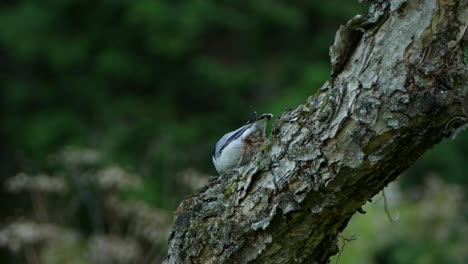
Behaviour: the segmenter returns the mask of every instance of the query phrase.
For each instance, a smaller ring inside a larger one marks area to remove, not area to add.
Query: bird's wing
[[[228,133],[226,134],[217,142],[213,151],[213,157],[217,158],[225,147],[231,143],[234,140],[238,138],[248,129],[254,125],[255,124],[247,124],[236,130]]]

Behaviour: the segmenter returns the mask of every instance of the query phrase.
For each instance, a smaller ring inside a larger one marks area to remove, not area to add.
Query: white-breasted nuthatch
[[[265,140],[265,131],[268,121],[273,115],[271,114],[263,114],[257,118],[257,114],[254,112],[251,116],[250,120],[243,126],[234,131],[227,133],[217,142],[213,151],[212,158],[216,170],[221,174],[233,168],[244,165],[251,161],[255,154],[259,151]]]

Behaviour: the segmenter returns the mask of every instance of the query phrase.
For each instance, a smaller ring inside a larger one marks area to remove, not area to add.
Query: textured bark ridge
[[[394,0],[390,1],[372,1],[368,17],[357,16],[340,28],[330,52],[333,70],[331,79],[323,85],[318,94],[307,99],[305,103],[290,111],[284,112],[274,125],[273,131],[262,152],[249,164],[218,178],[192,196],[186,198],[177,210],[174,226],[170,236],[167,263],[327,263],[330,257],[338,252],[337,237],[357,210],[408,167],[425,151],[466,124],[465,92],[468,85],[467,70],[464,61],[464,44],[467,40],[468,10],[465,0]]]

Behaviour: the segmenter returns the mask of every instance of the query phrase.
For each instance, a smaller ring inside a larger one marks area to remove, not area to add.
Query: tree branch
[[[352,216],[360,207],[392,181],[429,148],[451,134],[456,129],[465,124],[465,117],[445,128],[456,117],[465,116],[463,103],[468,80],[463,54],[468,22],[467,2],[462,0],[402,0],[384,1],[372,1],[367,18],[357,16],[340,29],[330,50],[332,65],[332,77],[317,94],[295,109],[282,114],[275,124],[270,138],[262,151],[253,162],[218,178],[182,202],[177,210],[174,226],[170,236],[167,263],[294,263],[328,263],[330,257],[338,252],[337,238]]]

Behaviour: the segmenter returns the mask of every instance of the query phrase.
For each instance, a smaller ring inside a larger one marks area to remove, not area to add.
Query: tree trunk
[[[221,176],[182,202],[177,210],[174,226],[170,236],[167,263],[328,263],[330,257],[338,252],[337,237],[357,210],[408,167],[429,148],[466,125],[465,91],[468,85],[467,68],[464,62],[464,44],[467,40],[468,10],[466,0],[382,0],[372,1],[368,17],[356,16],[338,30],[334,43],[330,50],[333,73],[317,94],[295,109],[284,112],[274,125],[273,131],[263,150],[250,164]]]

